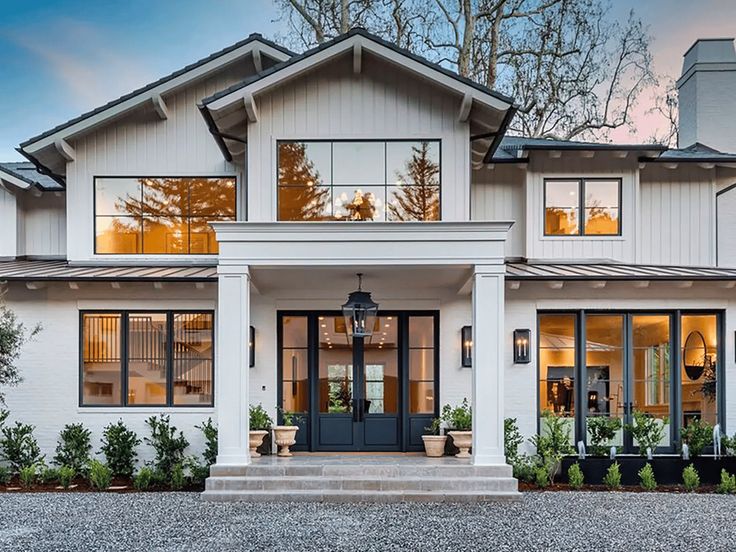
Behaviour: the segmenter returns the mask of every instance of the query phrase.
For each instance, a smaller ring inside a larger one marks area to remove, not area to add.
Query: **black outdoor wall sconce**
[[[531,362],[530,347],[531,331],[528,329],[517,329],[513,331],[514,351],[513,358],[515,364],[527,364]]]
[[[249,367],[251,368],[255,366],[255,330],[254,326],[249,326]]]
[[[472,336],[472,326],[463,326],[461,330],[461,363],[462,367],[472,367],[472,347],[473,343]]]

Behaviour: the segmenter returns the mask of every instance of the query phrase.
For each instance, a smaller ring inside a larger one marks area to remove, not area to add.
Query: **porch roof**
[[[585,281],[608,280],[618,281],[645,280],[680,281],[701,280],[736,280],[736,269],[727,268],[625,264],[597,262],[585,263],[549,263],[507,262],[506,267],[506,280],[572,281],[577,280]]]

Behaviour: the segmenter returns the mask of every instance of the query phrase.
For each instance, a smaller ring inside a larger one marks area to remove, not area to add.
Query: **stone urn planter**
[[[426,456],[431,457],[442,457],[445,451],[445,447],[447,439],[447,435],[423,435],[422,438],[424,444]]]
[[[281,426],[276,426],[273,428],[274,434],[274,439],[279,448],[277,455],[281,457],[291,457],[292,455],[289,449],[296,442],[295,437],[298,430],[298,426],[290,425],[285,425]]]
[[[263,443],[265,437],[268,433],[268,431],[262,430],[254,430],[249,432],[249,445],[250,453],[251,457],[259,457],[262,455],[255,450]]]
[[[460,450],[456,457],[459,458],[467,458],[471,456],[469,450],[472,445],[472,431],[457,431],[453,430],[448,433],[450,437],[452,437],[454,445]]]

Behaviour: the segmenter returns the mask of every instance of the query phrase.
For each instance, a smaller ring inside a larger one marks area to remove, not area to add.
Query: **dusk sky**
[[[106,0],[1,0],[0,10],[0,162],[21,159],[13,149],[22,141],[231,44],[255,31],[272,39],[284,29],[270,0],[143,0],[110,1]],[[654,39],[653,50],[656,73],[676,77],[680,74],[683,53],[697,37],[730,37],[736,35],[736,0],[614,0],[614,13],[623,18],[632,7],[649,27]],[[637,134],[617,131],[613,138],[619,142],[645,141],[655,128],[656,120],[644,115],[653,100],[647,95],[636,110]]]

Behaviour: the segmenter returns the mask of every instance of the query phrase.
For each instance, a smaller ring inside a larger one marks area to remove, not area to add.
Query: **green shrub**
[[[652,491],[656,489],[657,485],[653,469],[650,463],[648,463],[638,471],[638,475],[640,480],[640,484],[641,488],[648,491]]]
[[[181,431],[178,431],[176,427],[170,425],[170,420],[169,416],[163,414],[159,417],[154,416],[145,421],[151,431],[151,437],[146,437],[145,440],[155,451],[155,457],[153,463],[153,469],[163,474],[171,474],[175,465],[180,464],[184,461],[184,452],[189,445],[189,443]]]
[[[688,492],[692,492],[700,486],[700,480],[698,472],[692,464],[690,464],[684,469],[682,474],[684,487]]]
[[[504,421],[504,451],[507,461],[512,465],[515,463],[518,457],[518,449],[524,440],[518,428],[517,422],[516,418],[506,418]]]
[[[200,487],[204,485],[205,481],[209,475],[210,469],[208,465],[203,465],[198,462],[196,457],[188,457],[185,463],[185,467],[189,474],[189,479],[193,485],[200,486]]]
[[[534,483],[535,477],[536,463],[526,455],[519,455],[512,465],[513,476],[519,480],[530,483]]]
[[[140,491],[144,491],[149,488],[153,479],[153,471],[149,467],[143,466],[138,472],[135,476],[133,480],[133,484],[135,489]]]
[[[618,462],[614,462],[608,469],[603,479],[603,484],[610,490],[616,490],[620,488],[621,484],[621,476],[620,467]]]
[[[65,489],[69,488],[76,475],[76,471],[72,467],[68,466],[61,466],[58,470],[58,476],[59,484]]]
[[[542,465],[537,465],[534,470],[534,481],[537,486],[541,488],[546,488],[551,483],[549,470],[546,466]]]
[[[257,405],[251,405],[249,411],[249,428],[251,431],[262,430],[269,431],[273,425],[273,421],[261,404]]]
[[[11,480],[12,476],[12,472],[9,467],[4,466],[0,466],[0,484],[7,485]]]
[[[722,435],[721,442],[722,448],[724,455],[728,456],[732,456],[736,455],[736,433],[733,437],[729,437],[726,435]]]
[[[34,464],[31,465],[20,467],[19,473],[19,477],[20,481],[22,487],[27,488],[31,487],[35,483],[37,476],[37,466]]]
[[[117,422],[108,424],[104,429],[102,439],[102,445],[100,451],[105,457],[107,465],[115,476],[130,477],[134,472],[137,459],[137,453],[136,448],[141,442],[136,433],[126,427],[121,419]]]
[[[462,404],[453,408],[448,404],[444,405],[442,410],[441,417],[450,430],[464,431],[468,431],[472,430],[472,409],[469,404],[467,398],[463,398]]]
[[[574,489],[580,489],[584,482],[584,475],[580,466],[577,462],[568,467],[568,481],[570,486]]]
[[[592,416],[587,418],[587,430],[590,437],[590,448],[592,454],[600,456],[608,456],[611,445],[611,443],[622,426],[621,419],[616,417],[600,416]]]
[[[706,446],[712,444],[713,428],[709,423],[704,422],[697,418],[692,418],[687,425],[680,430],[681,444],[687,444],[688,446],[690,457],[694,458],[701,455]]]
[[[0,446],[2,450],[2,458],[10,463],[14,471],[19,471],[24,467],[29,467],[42,462],[44,458],[33,434],[34,426],[16,422],[14,426],[6,427],[2,427],[1,431]]]
[[[195,427],[201,430],[205,438],[205,449],[203,455],[204,462],[208,466],[215,464],[218,450],[218,432],[217,428],[213,423],[211,418],[209,418],[200,425]]]
[[[169,485],[171,489],[176,491],[180,490],[184,487],[185,483],[185,478],[183,465],[180,463],[178,463],[173,466],[169,479]]]
[[[57,482],[59,478],[59,473],[58,469],[50,467],[41,466],[38,476],[39,481],[44,484],[52,484]]]
[[[646,413],[634,410],[633,414],[634,424],[626,424],[626,428],[638,443],[640,455],[645,456],[649,447],[654,454],[657,447],[663,439],[665,435],[665,427],[669,422],[668,417],[661,420]]]
[[[574,450],[570,444],[571,431],[566,418],[557,416],[550,412],[545,412],[543,415],[543,424],[541,434],[533,436],[531,440],[537,451],[537,464],[544,467],[549,470],[549,478],[551,484],[559,470],[562,457],[570,453]]]
[[[60,433],[53,462],[58,466],[69,466],[73,468],[78,472],[83,472],[90,460],[91,442],[91,432],[80,423],[75,424],[67,424]]]
[[[723,469],[721,471],[721,480],[717,488],[717,492],[723,494],[731,494],[736,493],[736,475],[730,475],[727,470]]]
[[[98,490],[106,490],[110,486],[112,479],[112,472],[109,467],[97,460],[92,460],[89,464],[88,476],[91,486]]]

